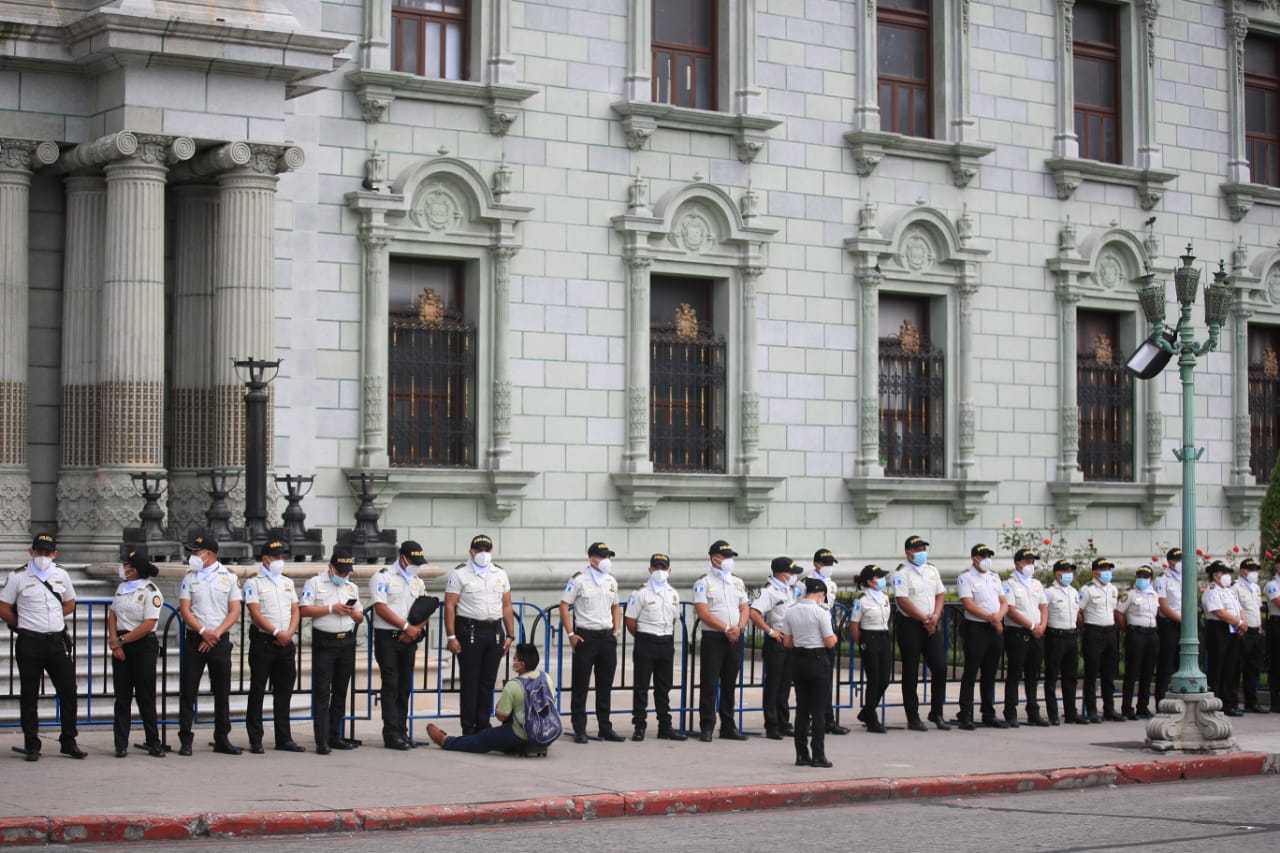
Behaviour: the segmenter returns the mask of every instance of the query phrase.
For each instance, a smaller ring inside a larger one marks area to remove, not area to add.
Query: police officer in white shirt
[[[1040,554],[1028,548],[1019,548],[1014,555],[1014,570],[1004,585],[1008,608],[1004,623],[1004,645],[1006,660],[1006,672],[1004,718],[1011,728],[1019,726],[1017,712],[1019,681],[1023,684],[1028,724],[1043,727],[1050,725],[1047,719],[1041,715],[1037,697],[1044,652],[1043,636],[1048,624],[1048,609],[1043,584],[1033,576]]]
[[[268,680],[272,686],[275,748],[280,751],[301,752],[306,750],[294,741],[291,734],[290,708],[296,671],[294,638],[300,621],[297,594],[293,580],[283,574],[287,549],[282,541],[270,541],[262,548],[259,573],[245,582],[242,594],[251,622],[249,633],[249,662],[251,674],[246,713],[246,729],[252,754],[264,754],[262,708]]]
[[[415,625],[408,621],[409,610],[417,598],[425,594],[425,583],[418,575],[419,568],[427,562],[422,547],[417,541],[407,540],[401,544],[396,563],[373,574],[369,581],[370,598],[373,606],[374,650],[381,678],[381,707],[383,743],[386,748],[403,751],[415,746],[409,737],[407,728],[418,639],[425,629],[426,623]]]
[[[1264,591],[1267,602],[1268,616],[1266,632],[1269,660],[1269,680],[1271,696],[1270,709],[1272,713],[1280,713],[1280,555],[1276,556],[1273,566],[1273,574]]]
[[[834,567],[839,562],[828,548],[820,548],[814,553],[812,570],[809,576],[822,580],[826,590],[825,601],[819,602],[819,607],[829,612],[833,612],[833,607],[837,600],[839,586],[833,577]],[[826,733],[832,735],[847,735],[850,730],[836,722],[833,704],[828,703],[825,725]],[[838,643],[827,650],[831,662],[834,679],[838,682],[838,676],[836,668]],[[791,733],[784,730],[784,734]]]
[[[919,715],[919,697],[917,691],[921,656],[929,669],[931,708],[927,718],[940,730],[951,729],[944,717],[946,694],[946,670],[945,637],[942,629],[945,589],[939,571],[928,562],[928,542],[915,534],[904,541],[905,562],[899,564],[894,573],[892,582],[897,609],[896,632],[902,661],[901,684],[903,703],[909,729],[922,732],[927,730]]]
[[[786,612],[796,601],[793,579],[799,576],[799,567],[787,557],[777,557],[772,561],[770,578],[760,590],[749,609],[749,618],[765,637],[762,651],[764,680],[762,698],[766,735],[769,739],[780,740],[795,733],[789,722],[789,697],[791,682],[789,655],[782,641]]]
[[[229,697],[230,693],[232,645],[229,632],[241,615],[242,593],[235,575],[217,560],[218,542],[208,534],[194,536],[187,544],[189,570],[181,582],[179,593],[179,613],[186,629],[182,659],[179,756],[191,756],[195,703],[202,675],[207,665],[214,699],[214,752],[238,756],[243,750],[231,744],[228,738],[231,729]]]
[[[587,551],[588,566],[571,577],[562,595],[559,607],[562,629],[566,631],[572,654],[571,717],[575,743],[588,743],[586,703],[593,672],[595,679],[595,712],[600,739],[618,743],[625,739],[615,731],[610,719],[612,685],[617,663],[617,645],[622,619],[617,579],[610,573],[615,552],[602,542],[592,542]]]
[[[357,586],[351,578],[355,562],[351,550],[343,545],[333,549],[327,570],[308,580],[302,592],[299,609],[300,615],[312,619],[312,701],[313,731],[317,754],[327,755],[333,750],[349,750],[359,746],[359,741],[344,737],[345,701],[356,663],[357,629],[364,619]]]
[[[1083,625],[1082,650],[1084,662],[1083,712],[1089,723],[1099,723],[1104,719],[1123,723],[1124,718],[1114,710],[1115,679],[1118,661],[1118,643],[1115,624],[1115,610],[1119,602],[1119,591],[1111,582],[1115,563],[1101,556],[1092,562],[1092,580],[1080,589],[1081,621]],[[1101,680],[1103,714],[1100,718],[1097,711],[1097,682]]]
[[[832,763],[825,757],[825,706],[831,702],[831,663],[826,651],[838,642],[828,613],[818,605],[825,599],[826,588],[819,578],[806,578],[804,582],[804,597],[788,611],[785,624],[784,643],[793,656],[793,676],[796,690],[797,706],[794,740],[797,766],[831,767]]]
[[[1210,690],[1221,700],[1225,715],[1236,717],[1244,715],[1237,707],[1240,634],[1248,626],[1236,596],[1231,592],[1232,580],[1231,568],[1220,560],[1213,560],[1206,570],[1210,582],[1202,596],[1201,602],[1205,618],[1206,673]]]
[[[888,573],[876,564],[865,565],[856,580],[856,585],[865,591],[853,602],[850,624],[853,640],[860,653],[865,681],[863,695],[863,706],[857,716],[870,733],[886,733],[886,729],[878,717],[878,708],[892,677],[892,645],[889,638],[889,623],[892,605],[886,593]]]
[[[959,703],[959,727],[963,730],[974,730],[973,697],[975,682],[981,673],[980,685],[982,725],[995,728],[1008,728],[1008,722],[995,716],[995,680],[1002,647],[1003,621],[1008,609],[1003,584],[993,567],[994,550],[984,544],[976,544],[971,549],[971,569],[958,578],[958,594],[964,611],[961,631],[965,660],[962,675]]]
[[[660,740],[685,741],[687,736],[673,727],[669,697],[673,678],[674,632],[681,615],[679,592],[669,583],[670,559],[666,554],[656,553],[649,558],[649,580],[632,594],[626,606],[624,623],[634,639],[633,652],[633,694],[632,721],[635,726],[632,741],[642,741],[645,735],[649,684],[652,677],[655,710],[659,725],[657,735]]]
[[[1078,592],[1072,585],[1076,568],[1075,564],[1062,558],[1053,565],[1054,582],[1045,592],[1048,614],[1045,642],[1045,694],[1048,719],[1052,726],[1059,725],[1057,690],[1060,682],[1065,715],[1063,719],[1068,723],[1088,724],[1076,711],[1077,671],[1079,654],[1077,625],[1080,609]]]
[[[490,714],[498,671],[515,636],[516,627],[511,598],[511,587],[507,573],[492,559],[493,541],[489,536],[481,534],[471,539],[469,560],[455,568],[446,580],[444,612],[448,649],[458,657],[461,685],[459,701],[461,726],[464,736],[490,727]]]
[[[726,540],[717,540],[709,547],[710,571],[695,582],[693,589],[695,611],[701,623],[699,721],[701,742],[711,742],[716,719],[716,695],[719,690],[720,737],[725,739],[745,740],[746,736],[739,731],[733,718],[734,706],[742,648],[742,637],[749,620],[749,604],[744,582],[732,574],[736,553]]]
[[[163,595],[151,580],[160,572],[141,549],[131,549],[121,567],[122,582],[117,587],[107,618],[107,636],[111,659],[115,697],[113,723],[115,753],[117,757],[127,757],[131,724],[130,705],[135,696],[146,736],[145,748],[150,756],[163,758],[167,754],[159,734],[156,706],[156,668],[159,646],[155,630],[163,605]]]
[[[47,672],[55,689],[60,707],[61,733],[61,753],[82,760],[86,755],[77,745],[77,700],[75,667],[69,653],[65,617],[75,610],[75,591],[68,574],[54,562],[58,551],[53,534],[42,533],[35,536],[29,550],[30,560],[24,568],[10,574],[0,595],[0,616],[17,634],[15,653],[20,682],[20,717],[24,738],[26,761],[35,762],[40,756],[38,703],[42,676]]]
[[[1253,558],[1246,558],[1240,562],[1238,569],[1238,581],[1231,587],[1239,602],[1247,624],[1247,629],[1240,636],[1240,665],[1246,711],[1255,713],[1263,711],[1258,702],[1257,687],[1262,668],[1263,639],[1262,634],[1262,609],[1263,591],[1259,583],[1260,565]]]
[[[1168,549],[1166,556],[1168,566],[1161,576],[1154,581],[1159,609],[1157,616],[1157,634],[1159,646],[1155,683],[1155,697],[1157,705],[1167,691],[1173,674],[1179,667],[1179,651],[1182,603],[1182,548]]]
[[[1154,570],[1149,564],[1136,568],[1134,586],[1122,598],[1116,610],[1116,622],[1124,630],[1125,670],[1123,681],[1121,711],[1126,720],[1151,717],[1149,695],[1159,647],[1156,624],[1159,607],[1158,596],[1153,584]],[[1136,713],[1134,703],[1135,686],[1137,695]]]

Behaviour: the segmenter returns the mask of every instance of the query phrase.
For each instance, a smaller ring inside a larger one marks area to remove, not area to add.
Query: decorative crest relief
[[[693,254],[700,254],[712,249],[717,242],[716,234],[710,222],[701,213],[691,212],[682,217],[677,223],[670,236],[671,241],[675,246]]]
[[[413,222],[420,227],[424,227],[434,231],[443,231],[461,224],[463,220],[461,211],[462,207],[453,194],[442,184],[438,182],[427,183],[416,195],[415,202],[410,215]]]
[[[1099,258],[1097,269],[1097,280],[1102,287],[1108,289],[1114,289],[1124,278],[1123,266],[1119,258],[1112,252],[1108,251]]]
[[[417,298],[417,314],[422,324],[428,326],[439,326],[443,323],[445,311],[443,301],[433,288],[426,288]]]
[[[1271,379],[1280,378],[1280,359],[1273,348],[1268,347],[1262,354],[1262,366],[1264,376]]]
[[[907,354],[915,354],[919,352],[921,343],[919,332],[914,323],[909,319],[903,321],[899,330],[899,343],[903,352]]]
[[[932,269],[936,261],[936,254],[931,240],[921,229],[913,227],[907,231],[902,241],[901,262],[903,266],[917,273],[927,272]]]
[[[695,310],[688,303],[681,303],[676,308],[674,320],[676,335],[682,340],[692,340],[697,337],[698,327]]]
[[[1113,346],[1109,338],[1104,335],[1098,335],[1095,339],[1093,350],[1095,360],[1099,366],[1110,366],[1113,361]]]

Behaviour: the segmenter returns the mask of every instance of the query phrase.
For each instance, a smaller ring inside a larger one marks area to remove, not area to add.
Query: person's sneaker
[[[427,729],[427,733],[430,740],[438,746],[443,748],[448,735],[439,727],[434,724],[428,724]]]

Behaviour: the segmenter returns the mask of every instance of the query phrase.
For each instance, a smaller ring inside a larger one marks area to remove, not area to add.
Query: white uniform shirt
[[[935,597],[939,594],[945,594],[945,587],[937,568],[929,563],[918,567],[913,564],[901,563],[894,571],[892,582],[895,599],[904,598],[910,600],[923,615],[928,617],[935,611]]]
[[[215,630],[227,616],[232,602],[242,601],[242,593],[234,574],[219,562],[199,571],[188,571],[180,584],[179,599],[191,601],[191,611],[197,621],[207,630]]]
[[[1158,599],[1164,599],[1167,605],[1172,611],[1181,615],[1182,609],[1182,576],[1180,572],[1175,572],[1171,569],[1167,569],[1161,577],[1157,578],[1154,585]]]
[[[825,576],[815,571],[811,570],[807,575],[807,577],[817,578],[823,582],[826,588],[826,601],[817,603],[820,609],[831,610],[836,600],[838,589],[838,584],[831,578]],[[804,596],[804,583],[802,578],[795,586],[795,598],[799,599]]]
[[[1074,630],[1077,626],[1077,617],[1080,608],[1079,601],[1079,596],[1076,590],[1070,585],[1063,586],[1056,581],[1045,590],[1045,595],[1048,608],[1048,628],[1059,630]]]
[[[1273,618],[1280,618],[1280,608],[1272,603],[1280,599],[1280,578],[1274,576],[1267,584],[1265,588],[1265,595],[1267,600],[1269,616]]]
[[[1259,628],[1261,624],[1261,616],[1262,592],[1260,586],[1240,577],[1233,585],[1231,589],[1235,594],[1245,618],[1248,628]]]
[[[1206,621],[1223,621],[1215,615],[1215,611],[1225,611],[1239,619],[1241,612],[1239,601],[1229,588],[1225,589],[1215,583],[1211,583],[1202,596],[1202,604]],[[1235,633],[1238,629],[1232,624],[1230,632]]]
[[[1119,602],[1119,591],[1112,583],[1102,584],[1097,581],[1092,581],[1080,589],[1079,598],[1085,625],[1102,626],[1111,626],[1115,625],[1114,612]]]
[[[852,621],[858,623],[863,631],[882,631],[888,629],[891,607],[889,598],[885,593],[875,589],[867,589],[861,596],[854,601],[851,616]]]
[[[502,597],[512,589],[506,571],[492,564],[480,575],[468,562],[454,569],[447,579],[445,589],[446,593],[455,593],[459,595],[456,607],[456,616],[481,621],[495,621],[503,618]]]
[[[290,578],[281,574],[275,582],[264,571],[246,581],[242,591],[244,605],[257,604],[261,616],[274,628],[284,632],[288,631],[291,619],[292,605],[298,602],[294,581]]]
[[[163,604],[163,598],[158,588],[149,581],[120,583],[117,588],[110,609],[116,613],[116,629],[118,634],[125,634],[138,627],[142,622],[153,619],[158,620]]]
[[[627,603],[625,614],[627,618],[636,619],[636,634],[648,634],[663,637],[673,636],[675,627],[680,615],[680,604],[678,592],[669,582],[657,588],[651,580],[634,591]]]
[[[695,604],[700,603],[706,604],[714,617],[730,628],[740,625],[739,607],[749,601],[745,585],[741,579],[731,574],[725,579],[722,572],[712,568],[707,574],[696,581],[693,587],[693,597]]]
[[[425,583],[416,573],[418,567],[412,566],[408,577],[397,565],[381,569],[369,578],[369,592],[371,600],[374,604],[381,603],[387,604],[400,619],[395,623],[389,622],[377,614],[376,609],[373,618],[373,628],[385,630],[401,630],[407,620],[408,613],[414,601],[425,592]]]
[[[1003,582],[995,572],[983,572],[972,568],[958,577],[958,595],[960,599],[970,598],[981,609],[993,613],[1000,609],[1000,597],[1004,595]],[[971,613],[966,609],[963,615],[967,621],[981,622],[987,621]]]
[[[1125,593],[1116,609],[1125,617],[1127,627],[1134,627],[1155,628],[1158,609],[1158,596],[1154,589],[1150,588],[1146,592],[1133,588]]]
[[[788,610],[783,633],[790,635],[796,648],[817,649],[825,648],[824,637],[835,636],[830,615],[814,601],[806,598],[801,600]]]
[[[780,632],[784,629],[786,613],[797,602],[792,585],[780,583],[774,577],[770,577],[769,581],[759,592],[750,607],[760,613],[770,628]]]
[[[41,633],[60,632],[66,627],[61,605],[35,574],[29,563],[25,568],[10,574],[0,595],[0,600],[13,605],[17,612],[18,628]],[[63,602],[74,600],[75,592],[68,574],[60,567],[55,564],[46,573],[46,580],[50,587],[62,597]]]
[[[1044,587],[1040,581],[1034,578],[1025,578],[1016,569],[1004,584],[1006,599],[1011,611],[1015,609],[1025,618],[1031,621],[1029,630],[1034,630],[1040,623],[1040,606],[1047,604]],[[1009,627],[1021,628],[1021,626],[1007,614],[1003,623]]]
[[[350,577],[341,585],[334,584],[330,579],[330,574],[327,570],[309,579],[305,584],[300,599],[300,604],[304,606],[315,606],[344,605],[352,599],[356,600],[355,608],[361,609],[358,586]],[[336,613],[327,613],[321,616],[313,618],[312,625],[313,629],[336,634],[354,630],[356,626],[355,619]]]
[[[573,606],[573,625],[575,630],[614,630],[612,608],[620,603],[617,580],[612,574],[603,573],[603,581],[598,581],[593,569],[589,566],[570,578],[561,597],[561,602]]]

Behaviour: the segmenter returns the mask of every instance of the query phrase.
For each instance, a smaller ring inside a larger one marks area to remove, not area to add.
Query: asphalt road
[[[434,851],[490,853],[494,851],[554,851],[558,853],[593,853],[618,851],[728,853],[819,850],[884,851],[1046,851],[1053,853],[1112,851],[1271,853],[1280,845],[1280,814],[1274,806],[1280,786],[1274,776],[995,796],[906,801],[817,809],[785,809],[756,812],[403,832],[378,832],[263,840],[235,839],[127,845],[129,849],[149,853],[192,851],[251,853],[317,853]],[[126,845],[61,845],[52,850],[119,853]]]

